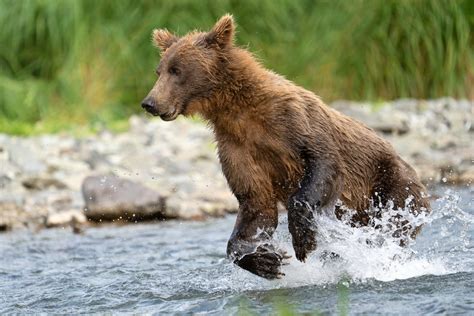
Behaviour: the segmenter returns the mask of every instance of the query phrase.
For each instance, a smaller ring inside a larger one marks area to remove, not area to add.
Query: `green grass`
[[[298,311],[299,307],[292,303],[293,297],[291,294],[291,289],[280,289],[268,291],[259,297],[259,301],[268,302],[267,298],[270,298],[270,302],[272,302],[272,310],[269,314],[281,316],[306,315],[315,315],[313,316],[324,315],[321,311],[316,308],[315,310],[303,312],[304,313]],[[336,301],[335,311],[337,315],[344,316],[349,315],[350,305],[350,281],[344,278],[339,281],[335,289]],[[240,301],[240,307],[239,305],[238,315],[243,316],[251,316],[259,314],[254,311],[250,300],[243,296]],[[311,288],[307,289],[311,292]]]
[[[92,129],[113,124],[140,110],[139,103],[153,85],[155,79],[154,70],[160,56],[150,43],[151,29],[158,27],[165,27],[182,35],[193,29],[209,29],[219,16],[227,12],[233,13],[238,24],[237,43],[247,46],[269,67],[322,96],[327,101],[338,99],[375,100],[404,97],[431,98],[447,96],[474,98],[474,43],[472,35],[474,28],[474,0],[356,0],[352,1],[274,0],[253,1],[249,0],[170,0],[166,1],[130,0],[107,1],[77,0],[0,0],[0,114],[0,132],[23,134],[47,132],[68,129]]]

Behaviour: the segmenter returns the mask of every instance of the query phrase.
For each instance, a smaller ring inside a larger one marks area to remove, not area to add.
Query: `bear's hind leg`
[[[380,183],[374,190],[373,199],[376,206],[382,206],[383,210],[392,207],[395,211],[400,210],[400,212],[394,215],[389,221],[392,226],[394,231],[392,236],[399,239],[400,245],[406,246],[410,239],[414,239],[421,229],[422,224],[416,222],[416,216],[421,214],[430,212],[430,205],[426,190],[419,180],[414,170],[402,160],[399,166],[395,167],[381,177]]]

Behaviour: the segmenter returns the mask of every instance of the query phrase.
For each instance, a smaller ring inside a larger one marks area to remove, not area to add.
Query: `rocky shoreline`
[[[114,134],[106,130],[91,137],[75,138],[67,134],[45,135],[26,138],[0,134],[0,231],[21,228],[39,229],[45,227],[60,227],[70,226],[79,233],[81,225],[106,221],[125,222],[172,219],[193,220],[222,215],[237,211],[237,202],[230,192],[220,169],[211,132],[204,124],[193,120],[181,119],[171,123],[140,116],[131,116],[129,131],[122,133]],[[474,101],[445,98],[430,101],[406,99],[374,105],[342,101],[335,102],[331,106],[367,124],[391,142],[402,157],[414,166],[424,183],[430,186],[438,184],[471,184],[474,179]]]

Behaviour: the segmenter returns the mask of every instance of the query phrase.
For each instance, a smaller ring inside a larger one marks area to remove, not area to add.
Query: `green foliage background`
[[[175,31],[181,35],[192,29],[208,30],[220,16],[228,12],[233,14],[238,24],[237,44],[246,46],[258,56],[265,65],[320,95],[327,101],[338,99],[373,100],[398,98],[402,97],[433,98],[447,95],[462,98],[474,98],[474,0],[353,0],[349,1],[313,0],[165,0],[161,1],[141,0],[0,0],[0,126],[0,132],[23,133],[60,130],[74,124],[101,124],[114,122],[127,117],[130,113],[140,111],[139,104],[155,81],[154,69],[158,62],[159,54],[152,46],[150,40],[152,29],[159,27]]]

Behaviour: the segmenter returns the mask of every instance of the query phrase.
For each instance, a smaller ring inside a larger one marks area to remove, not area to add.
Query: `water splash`
[[[470,264],[456,258],[459,252],[471,251],[470,230],[474,221],[474,216],[460,209],[460,196],[449,190],[442,197],[433,203],[433,211],[429,215],[422,214],[415,217],[407,209],[389,209],[382,212],[382,217],[376,220],[375,224],[383,229],[371,227],[352,227],[347,223],[348,217],[340,221],[333,216],[318,216],[315,221],[318,228],[318,247],[304,264],[296,260],[291,244],[291,237],[288,232],[286,215],[280,217],[280,224],[275,236],[280,247],[293,256],[288,265],[283,267],[285,277],[276,281],[265,281],[237,268],[233,269],[227,285],[236,290],[248,290],[334,284],[342,280],[358,283],[376,280],[384,282],[417,277],[425,275],[442,275],[471,270]],[[420,235],[416,240],[411,240],[407,247],[400,247],[399,238],[393,237],[394,227],[392,219],[397,214],[409,219],[411,224],[424,226]],[[429,240],[423,239],[423,230],[438,230],[440,234],[431,234]]]
[[[0,262],[0,292],[7,292],[7,300],[0,299],[0,313],[47,313],[53,310],[57,313],[101,313],[113,310],[133,313],[199,313],[230,314],[238,309],[240,298],[247,300],[260,314],[271,314],[274,296],[287,296],[304,312],[324,309],[323,313],[334,314],[333,305],[336,283],[350,287],[351,302],[364,302],[351,304],[351,312],[363,314],[384,313],[434,313],[438,311],[452,314],[469,312],[473,307],[470,292],[474,270],[474,248],[471,240],[474,236],[473,189],[457,187],[455,193],[448,191],[439,200],[432,203],[433,211],[430,216],[419,218],[425,225],[419,237],[406,248],[400,247],[389,229],[354,228],[329,216],[318,216],[318,248],[304,264],[293,258],[283,269],[287,276],[279,280],[270,281],[257,277],[230,263],[225,257],[225,246],[235,220],[235,215],[203,222],[170,222],[121,226],[90,227],[83,236],[57,229],[46,230],[30,235],[22,232],[0,235],[0,253],[4,256]],[[293,254],[286,219],[283,215],[275,237],[281,247]],[[384,297],[384,305],[379,303]]]

